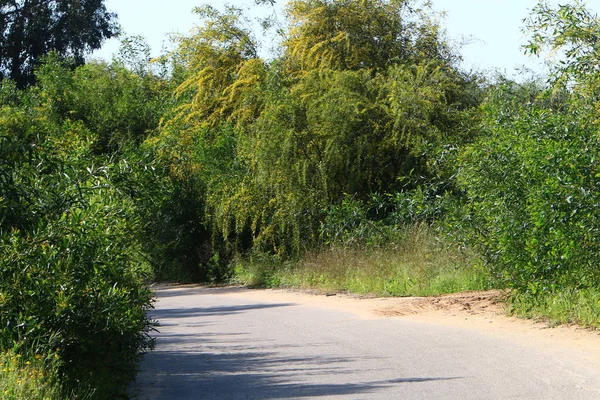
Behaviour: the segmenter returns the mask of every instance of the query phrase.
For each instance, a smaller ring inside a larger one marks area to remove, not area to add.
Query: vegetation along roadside
[[[174,50],[149,62],[149,48],[140,37],[123,38],[122,49],[112,61],[85,61],[84,54],[119,32],[115,17],[97,0],[94,14],[79,2],[21,3],[0,8],[0,83],[0,398],[69,398],[112,399],[125,396],[141,354],[151,349],[154,324],[147,315],[153,304],[148,282],[155,280],[237,282],[253,285],[317,288],[390,296],[421,296],[497,288],[510,290],[509,309],[515,315],[594,327],[600,326],[599,213],[599,53],[600,22],[578,1],[554,8],[541,1],[526,22],[531,40],[524,48],[533,54],[552,53],[558,58],[550,76],[520,83],[461,70],[457,51],[445,35],[440,17],[427,6],[412,0],[291,0],[283,17],[269,16],[261,26],[278,34],[277,48],[267,57],[258,38],[271,36],[255,31],[244,10],[232,6],[196,8],[201,24],[191,34],[175,38]],[[19,19],[34,15],[39,29],[24,31]],[[274,11],[269,2],[258,2],[265,16]],[[55,20],[67,27],[58,34],[50,22]],[[81,17],[95,15],[82,29]]]

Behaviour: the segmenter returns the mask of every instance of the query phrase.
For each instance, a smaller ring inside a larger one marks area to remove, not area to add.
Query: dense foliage
[[[2,105],[0,109],[0,287],[0,345],[2,349],[13,349],[25,355],[51,359],[64,391],[93,392],[100,398],[114,398],[134,375],[139,352],[152,345],[148,334],[152,326],[145,313],[151,306],[151,294],[148,290],[137,236],[140,226],[133,199],[119,187],[119,182],[131,169],[124,159],[116,161],[107,156],[96,154],[97,144],[102,141],[91,117],[101,116],[98,100],[84,101],[85,86],[78,90],[74,82],[93,84],[89,80],[112,81],[114,76],[128,77],[131,73],[118,65],[91,64],[73,73],[56,61],[51,60],[38,72],[39,84],[34,88],[20,92],[10,81],[4,81],[0,90]],[[76,101],[81,111],[73,109],[67,102],[67,96],[82,97]],[[127,86],[121,83],[123,92],[114,93],[115,99],[127,92]],[[94,107],[93,111],[86,110],[86,103]],[[103,107],[119,105],[117,101]],[[111,134],[120,133],[116,128]]]
[[[536,53],[547,47],[564,58],[557,65],[548,84],[518,84],[501,81],[490,93],[482,108],[483,119],[481,133],[477,141],[463,151],[459,181],[467,194],[475,244],[482,248],[494,269],[506,284],[535,295],[570,288],[577,290],[598,287],[600,277],[596,265],[600,255],[597,239],[600,215],[598,209],[598,189],[600,174],[597,163],[600,146],[598,138],[598,88],[600,77],[595,66],[600,60],[596,43],[600,33],[600,23],[579,2],[554,9],[545,4],[539,4],[529,23],[533,38],[527,48]]]
[[[477,242],[483,246],[495,270],[499,272],[508,284],[534,293],[562,286],[595,287],[599,282],[595,262],[600,254],[595,238],[598,234],[598,172],[595,165],[598,152],[597,126],[584,107],[565,104],[552,98],[552,92],[526,93],[530,98],[515,101],[514,85],[507,85],[497,89],[486,103],[484,129],[479,140],[463,154],[460,180],[467,191],[477,233]]]
[[[477,103],[477,89],[475,79],[458,71],[432,14],[415,10],[408,1],[344,1],[294,1],[287,6],[289,26],[278,58],[267,61],[259,58],[253,35],[246,28],[241,10],[230,8],[223,13],[209,7],[197,10],[207,21],[193,36],[182,38],[176,60],[186,71],[177,90],[178,106],[167,116],[161,133],[154,142],[155,148],[172,166],[174,174],[198,178],[203,185],[208,228],[238,249],[252,248],[287,256],[296,255],[319,241],[318,231],[327,208],[342,201],[347,194],[366,201],[373,193],[393,193],[415,188],[426,182],[436,181],[442,193],[451,186],[453,146],[471,137],[470,122]]]
[[[434,12],[409,0],[293,0],[286,8],[287,26],[279,26],[280,45],[267,60],[243,9],[197,7],[202,23],[191,35],[179,37],[175,51],[149,63],[149,48],[138,38],[125,39],[121,53],[110,63],[92,62],[77,67],[83,50],[95,47],[94,41],[73,49],[46,42],[38,54],[29,48],[18,78],[7,72],[12,66],[0,65],[4,79],[0,80],[0,358],[18,373],[23,359],[34,360],[35,374],[54,378],[44,382],[49,393],[59,391],[66,397],[116,398],[133,376],[140,353],[150,348],[152,323],[145,314],[152,305],[149,279],[218,282],[248,273],[259,283],[314,282],[338,288],[399,295],[440,293],[445,290],[486,289],[493,283],[516,289],[522,302],[549,293],[594,304],[600,277],[596,264],[600,251],[596,238],[599,232],[598,108],[600,23],[578,2],[554,9],[541,2],[527,22],[533,38],[526,48],[535,55],[547,48],[562,57],[548,81],[516,83],[503,78],[488,80],[461,70]],[[100,6],[99,42],[114,33],[113,17],[104,10],[101,2],[76,2],[82,6]],[[55,2],[27,2],[56,8]]]

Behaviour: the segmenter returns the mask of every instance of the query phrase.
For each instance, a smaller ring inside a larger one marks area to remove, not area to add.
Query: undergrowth
[[[13,351],[9,351],[0,355],[0,398],[7,400],[19,400],[23,399],[34,400],[56,400],[61,399],[60,389],[53,379],[51,374],[45,364],[49,362],[40,356],[34,357],[30,359],[23,359],[22,355]]]
[[[432,229],[424,225],[416,225],[398,232],[397,238],[384,246],[331,246],[305,253],[300,259],[294,262],[283,262],[276,257],[260,256],[255,255],[238,260],[235,268],[238,282],[252,286],[309,288],[386,296],[428,296],[474,290],[486,290],[494,287],[494,283],[489,273],[482,265],[481,260],[473,253],[456,247],[452,248],[439,241]]]
[[[596,329],[600,329],[600,290],[596,288],[578,289],[574,289],[567,288],[546,293],[533,295],[529,293],[521,293],[515,292],[509,299],[509,313],[517,317],[526,318],[548,322],[552,326],[563,324],[576,324],[584,327]]]

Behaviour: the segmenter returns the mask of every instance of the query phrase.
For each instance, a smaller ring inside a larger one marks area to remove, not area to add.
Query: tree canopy
[[[253,243],[278,253],[297,253],[305,243],[316,240],[321,219],[328,205],[340,202],[347,194],[366,200],[373,192],[383,193],[413,188],[436,175],[451,175],[440,168],[443,146],[461,141],[470,111],[477,104],[468,97],[472,78],[457,71],[434,12],[426,8],[417,9],[416,2],[407,0],[295,0],[287,6],[287,25],[278,58],[264,60],[242,9],[227,6],[222,13],[208,6],[196,10],[205,23],[190,36],[182,38],[173,56],[185,72],[176,93],[178,101],[173,111],[165,116],[161,135],[154,140],[160,152],[167,156],[179,176],[196,175],[204,186],[209,217],[225,238],[253,236]],[[222,151],[218,161],[213,154]]]
[[[100,48],[104,40],[114,36],[119,32],[115,14],[107,11],[104,0],[0,0],[0,78],[11,77],[21,88],[34,80],[34,69],[42,57],[54,51],[63,57],[70,57],[76,66],[83,64],[85,54]]]

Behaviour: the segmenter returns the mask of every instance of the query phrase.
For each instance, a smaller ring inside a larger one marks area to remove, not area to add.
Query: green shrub
[[[28,107],[27,102],[38,103],[37,91],[30,91],[20,101],[0,107],[0,207],[0,351],[15,349],[27,359],[40,355],[54,354],[58,358],[52,370],[65,393],[93,392],[95,398],[114,398],[134,376],[139,354],[153,344],[148,335],[152,325],[145,313],[151,306],[152,295],[144,281],[144,267],[141,262],[135,234],[138,223],[131,200],[117,189],[111,180],[115,167],[109,161],[94,157],[91,153],[87,129],[78,121],[54,121],[48,118],[43,107]]]
[[[409,227],[420,224],[432,225],[441,223],[448,213],[457,211],[459,204],[459,198],[454,194],[447,192],[442,192],[440,184],[431,183],[414,189],[384,195],[372,194],[368,201],[361,201],[347,194],[340,203],[328,207],[319,231],[321,241],[327,244],[340,245],[354,247],[365,245],[372,246],[386,246],[402,235],[405,230]]]
[[[147,334],[151,326],[145,314],[151,304],[151,293],[142,280],[143,276],[134,254],[135,248],[127,210],[131,205],[125,204],[111,189],[93,189],[97,185],[102,186],[103,179],[90,175],[88,182],[79,181],[77,188],[66,188],[61,185],[56,190],[72,189],[88,192],[85,198],[76,198],[74,202],[63,207],[62,213],[44,213],[32,231],[14,228],[0,237],[0,317],[4,322],[0,332],[0,343],[4,348],[17,346],[21,352],[40,354],[55,353],[61,358],[59,369],[61,381],[70,389],[88,384],[90,388],[102,387],[112,394],[133,377],[139,352],[149,347],[151,341]],[[59,194],[55,192],[38,193],[42,201]]]
[[[88,130],[94,152],[100,154],[110,154],[137,147],[143,141],[158,127],[161,116],[169,104],[170,94],[167,81],[150,73],[135,73],[129,70],[120,62],[93,62],[72,70],[52,54],[36,72],[39,82],[36,89],[41,91],[48,117],[59,121],[67,119],[80,121]]]
[[[495,273],[512,287],[533,293],[548,292],[560,287],[588,288],[600,285],[600,272],[595,266],[600,256],[599,230],[600,214],[597,205],[600,200],[600,172],[596,160],[600,145],[597,138],[597,126],[587,109],[577,102],[573,95],[557,102],[552,92],[535,89],[529,92],[510,83],[498,88],[484,107],[483,131],[481,137],[463,152],[458,180],[467,195],[469,216],[463,218],[473,229],[472,243],[482,249]]]

